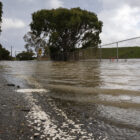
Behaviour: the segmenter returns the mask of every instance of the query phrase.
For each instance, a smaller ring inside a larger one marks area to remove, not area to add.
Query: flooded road
[[[89,139],[96,140],[140,140],[140,59],[137,60],[119,60],[119,62],[111,62],[108,60],[104,60],[100,62],[94,60],[73,62],[29,61],[31,62],[0,62],[0,70],[8,81],[17,85],[20,85],[21,89],[17,90],[17,94],[23,94],[25,98],[28,102],[31,110],[26,117],[29,124],[32,128],[36,130],[39,135],[39,139],[44,139],[79,140],[85,140]]]

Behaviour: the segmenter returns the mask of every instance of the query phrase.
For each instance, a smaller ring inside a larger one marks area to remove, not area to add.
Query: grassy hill
[[[118,52],[120,60],[121,59],[125,59],[125,58],[129,59],[130,57],[130,59],[135,58],[140,58],[140,47],[119,47]],[[81,59],[99,59],[100,57],[100,49],[98,48],[99,49],[92,48],[89,48],[85,49],[80,49],[79,52],[80,56],[78,57]],[[102,53],[102,58],[104,59],[117,58],[117,48],[103,48],[101,49]]]
[[[140,47],[119,47],[118,51],[119,53],[119,58],[123,58],[121,59],[128,58],[140,58]],[[102,48],[102,58],[106,59],[111,58],[116,58],[117,52],[117,48]]]

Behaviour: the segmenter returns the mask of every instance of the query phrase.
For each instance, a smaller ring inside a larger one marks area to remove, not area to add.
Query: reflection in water
[[[121,61],[118,63],[112,63],[108,61],[96,62],[98,61],[60,62],[38,62],[34,61],[28,62],[13,62],[12,64],[8,62],[1,62],[0,67],[3,67],[5,72],[5,76],[9,81],[20,84],[23,89],[34,89],[47,90],[47,92],[39,93],[34,91],[34,93],[25,93],[26,98],[32,105],[32,111],[28,115],[29,122],[34,126],[38,124],[35,128],[40,131],[42,138],[46,137],[50,138],[61,139],[108,139],[117,140],[128,139],[139,140],[140,136],[140,84],[140,75],[139,71],[140,67],[140,60],[130,60],[127,62]]]

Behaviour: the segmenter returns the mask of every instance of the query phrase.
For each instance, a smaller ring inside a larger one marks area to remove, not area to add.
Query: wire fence
[[[117,59],[117,61],[120,59],[138,58],[140,58],[140,37],[134,37],[136,38],[131,38],[124,40],[119,41],[107,44],[104,44],[100,46],[100,59]]]
[[[132,38],[115,42],[107,44],[105,44],[101,45],[97,48],[92,47],[84,49],[77,49],[76,51],[72,52],[65,52],[54,53],[50,56],[52,60],[64,61],[71,60],[82,60],[95,59],[100,60],[105,59],[116,60],[118,61],[120,59],[139,58],[140,58],[140,37],[134,37],[136,38]]]
[[[52,60],[63,61],[76,60],[91,59],[97,59],[99,57],[98,53],[98,49],[96,48],[88,48],[86,49],[77,49],[76,51],[70,52],[64,52],[54,53],[52,54],[51,52],[50,57]]]

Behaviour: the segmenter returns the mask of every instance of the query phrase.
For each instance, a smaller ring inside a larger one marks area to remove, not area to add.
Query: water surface
[[[32,111],[28,114],[27,118],[29,122],[34,128],[38,130],[41,135],[40,139],[45,137],[57,139],[103,139],[120,140],[124,139],[131,140],[140,140],[140,59],[135,60],[119,60],[119,62],[111,62],[108,60],[104,60],[101,62],[93,60],[70,62],[57,62],[45,61],[11,62],[0,62],[0,71],[3,72],[8,81],[21,86],[21,90],[26,89],[27,92],[32,89],[35,91],[28,93],[22,93],[29,102],[33,106]],[[36,124],[40,125],[37,128]],[[36,91],[40,88],[39,92]],[[42,119],[43,117],[43,121],[39,121]]]

